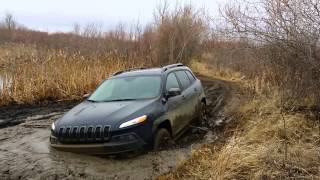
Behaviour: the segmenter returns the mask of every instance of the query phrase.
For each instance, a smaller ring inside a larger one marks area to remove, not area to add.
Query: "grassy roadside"
[[[315,115],[310,111],[287,111],[282,113],[277,106],[277,95],[273,98],[263,96],[250,90],[250,84],[253,83],[237,77],[223,76],[224,80],[230,82],[231,88],[231,96],[229,101],[225,108],[226,115],[232,115],[234,120],[224,127],[224,133],[220,139],[216,142],[211,144],[207,144],[194,151],[192,157],[181,165],[178,169],[158,178],[161,179],[320,179],[320,134],[319,123]],[[192,66],[197,70],[206,75],[211,75],[217,79],[218,73],[200,63],[197,63]]]

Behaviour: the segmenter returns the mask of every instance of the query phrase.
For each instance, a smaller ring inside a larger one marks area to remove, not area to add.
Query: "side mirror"
[[[90,93],[83,95],[83,97],[81,98],[86,99],[90,96]]]
[[[179,88],[171,88],[167,91],[166,96],[168,98],[180,95],[181,93],[181,89]]]

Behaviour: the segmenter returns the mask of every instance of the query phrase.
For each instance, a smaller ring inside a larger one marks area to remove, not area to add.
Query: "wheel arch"
[[[202,97],[200,101],[201,103],[205,103],[206,106],[207,104],[207,102],[206,97]]]
[[[171,121],[168,119],[164,119],[160,121],[159,121],[154,125],[153,130],[153,134],[155,134],[156,133],[158,129],[163,128],[167,129],[172,137],[173,134]]]

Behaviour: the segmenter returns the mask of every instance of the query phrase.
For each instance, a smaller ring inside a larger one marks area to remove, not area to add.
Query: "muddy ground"
[[[208,99],[208,103],[209,121],[192,125],[182,138],[176,142],[176,146],[164,151],[158,152],[151,152],[130,158],[122,158],[106,156],[92,156],[55,151],[49,147],[50,124],[58,118],[75,104],[75,102],[65,103],[52,103],[42,106],[13,106],[0,108],[0,179],[153,179],[159,175],[167,172],[189,157],[193,149],[204,143],[213,143],[219,136],[218,127],[229,120],[224,116],[222,110],[229,93],[229,85],[224,81],[201,76],[201,79],[204,85]]]

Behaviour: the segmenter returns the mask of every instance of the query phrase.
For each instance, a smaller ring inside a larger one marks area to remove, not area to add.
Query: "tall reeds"
[[[63,50],[48,50],[39,52],[35,49],[24,50],[18,57],[12,58],[6,71],[8,79],[0,93],[0,105],[5,105],[11,103],[35,103],[50,100],[69,100],[80,99],[83,94],[91,92],[98,84],[109,76],[112,72],[130,67],[143,65],[142,61],[137,63],[134,59],[128,60],[120,57],[116,58],[108,54],[104,54],[98,58],[94,57],[85,57],[78,53],[74,52],[70,53]],[[13,57],[18,48],[14,47],[2,47],[1,48],[7,48],[7,52],[6,57]]]

